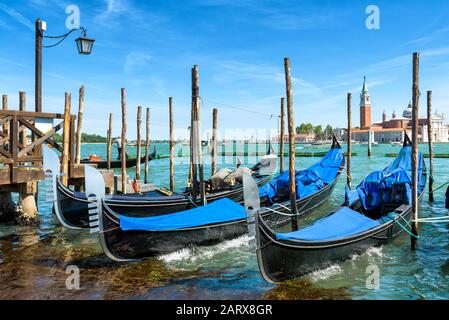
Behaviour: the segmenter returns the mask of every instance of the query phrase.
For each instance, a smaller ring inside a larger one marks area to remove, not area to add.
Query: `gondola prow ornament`
[[[95,233],[99,232],[99,213],[102,209],[102,202],[105,195],[105,184],[104,179],[102,175],[99,171],[94,168],[90,166],[85,166],[85,181],[86,193],[88,201],[89,220],[90,232]]]
[[[248,234],[250,238],[249,245],[250,250],[256,250],[256,235],[255,216],[259,211],[261,206],[259,192],[257,184],[252,176],[246,173],[243,173],[243,183],[244,205],[247,216],[247,222]]]

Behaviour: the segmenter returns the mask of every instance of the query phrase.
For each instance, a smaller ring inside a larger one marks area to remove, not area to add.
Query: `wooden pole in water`
[[[121,165],[122,171],[122,182],[121,180],[122,188],[122,193],[125,194],[127,193],[127,187],[126,180],[127,176],[126,171],[126,132],[127,128],[126,123],[126,92],[125,88],[121,88],[121,99],[122,121],[122,131],[121,135],[122,145]]]
[[[84,84],[79,90],[79,103],[78,118],[77,122],[76,141],[76,155],[75,162],[76,164],[80,164],[81,156],[81,151],[82,131],[83,116],[84,108]]]
[[[348,92],[347,97],[347,118],[348,122],[347,135],[347,184],[350,189],[352,187],[351,168],[352,145],[352,138],[351,140],[352,132],[352,94]]]
[[[292,230],[294,231],[298,230],[298,217],[296,216],[297,212],[296,199],[296,192],[295,151],[295,136],[293,108],[293,102],[292,87],[290,71],[290,62],[289,58],[285,58],[284,61],[286,87],[287,107],[288,123],[289,145],[289,181],[290,201],[290,205],[292,217],[291,226],[292,224]]]
[[[111,170],[111,158],[112,140],[112,120],[113,118],[112,113],[110,113],[109,118],[108,138],[107,147],[107,169],[110,170]]]
[[[280,173],[283,173],[284,169],[284,145],[285,125],[285,110],[284,112],[285,99],[283,96],[281,99],[281,110],[280,137]]]
[[[196,64],[194,67],[194,93],[195,100],[194,98],[195,104],[195,122],[194,120],[195,128],[196,143],[197,151],[198,170],[199,172],[200,186],[201,205],[205,205],[206,203],[205,191],[204,176],[202,154],[202,149],[201,128],[200,123],[201,119],[200,114],[200,108],[199,85],[199,80],[198,67]]]
[[[217,157],[217,134],[218,132],[217,127],[217,123],[218,109],[214,108],[213,111],[213,123],[212,142],[212,170],[211,174],[213,175],[216,173],[217,169],[216,165]]]
[[[368,133],[368,157],[371,157],[372,155],[372,129],[371,125],[370,125]]]
[[[137,149],[136,168],[136,180],[140,180],[141,178],[141,134],[142,114],[142,107],[138,105],[137,120]]]
[[[146,185],[148,183],[149,163],[149,157],[150,137],[150,108],[147,108],[146,111],[146,135],[145,154],[145,177],[144,181]]]
[[[26,96],[25,92],[21,91],[19,93],[19,110],[22,111],[26,111]],[[25,147],[27,144],[26,130],[22,130],[22,131],[19,136],[19,143],[23,146],[21,147]]]
[[[433,185],[434,180],[433,177],[433,134],[432,113],[432,91],[428,91],[427,94],[427,109],[428,131],[428,138],[429,154],[430,160],[429,158],[430,165],[429,170],[430,168],[429,183],[429,202],[434,202]]]
[[[174,175],[174,126],[173,103],[173,99],[171,96],[169,99],[169,126],[170,146],[170,190],[173,192],[175,188]]]
[[[7,111],[8,109],[8,99],[7,95],[2,95],[2,109],[3,111]],[[3,132],[6,134],[10,133],[9,132],[9,125],[8,123],[4,123],[3,126]],[[7,142],[3,143],[6,144],[6,143]]]
[[[70,138],[70,121],[71,99],[71,94],[66,92],[65,95],[64,121],[63,130],[63,149],[61,163],[62,183],[67,186],[68,184],[69,164],[68,166],[69,160],[69,154],[70,150],[69,146]]]
[[[192,188],[192,197],[195,204],[197,200],[198,191],[197,168],[197,150],[196,143],[197,145],[196,130],[196,98],[198,93],[197,91],[196,82],[198,81],[197,76],[198,76],[196,66],[191,69],[192,74],[192,99],[191,122],[191,128],[190,151],[191,155],[190,164],[190,172],[191,178],[190,180]]]
[[[417,242],[417,238],[419,234],[419,228],[417,220],[419,216],[418,199],[418,130],[419,120],[418,122],[419,114],[419,53],[414,52],[413,57],[413,86],[412,91],[413,91],[412,114],[412,215],[413,219],[412,224],[412,232],[414,236],[411,237],[411,244],[412,250],[416,249],[418,244]]]

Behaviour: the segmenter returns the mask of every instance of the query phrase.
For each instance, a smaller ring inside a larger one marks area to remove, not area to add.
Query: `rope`
[[[248,112],[253,114],[257,114],[270,117],[273,115],[265,113],[256,111],[241,107],[239,107],[227,104],[224,104],[213,100],[207,99],[203,97],[199,97],[201,100],[208,101],[215,104],[221,105],[221,106],[229,108],[243,111]]]
[[[394,219],[395,218],[399,217],[405,220],[406,224],[411,228],[410,224],[406,221],[403,217],[397,214],[393,213],[391,214],[394,217],[393,219],[388,216],[385,216],[390,219],[395,223],[399,225],[406,233],[413,237],[417,239],[420,239],[420,237],[415,235],[405,227],[398,221]]]

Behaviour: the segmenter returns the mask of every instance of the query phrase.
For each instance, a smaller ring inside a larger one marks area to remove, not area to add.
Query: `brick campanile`
[[[360,111],[360,129],[368,129],[371,125],[371,102],[366,80],[366,77],[364,77],[364,82],[361,94]]]

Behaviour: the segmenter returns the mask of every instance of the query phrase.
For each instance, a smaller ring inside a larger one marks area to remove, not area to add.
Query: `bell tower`
[[[364,77],[364,81],[362,90],[361,94],[360,109],[360,128],[363,129],[368,129],[371,125],[371,102],[367,84],[366,77]]]

